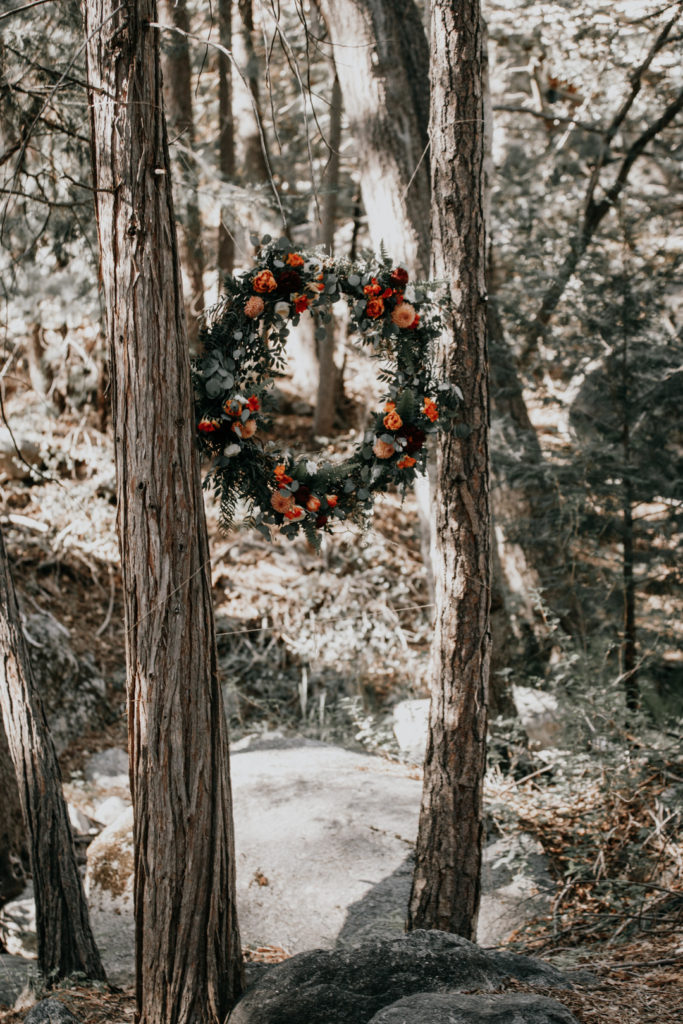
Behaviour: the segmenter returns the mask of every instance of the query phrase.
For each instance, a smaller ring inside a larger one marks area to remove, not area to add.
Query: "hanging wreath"
[[[444,328],[439,307],[429,297],[430,285],[409,285],[408,273],[385,258],[353,262],[301,251],[284,238],[274,242],[265,235],[255,268],[226,280],[226,296],[213,311],[202,333],[203,353],[193,365],[199,445],[213,461],[204,485],[212,487],[220,501],[222,527],[231,526],[240,498],[247,503],[247,523],[270,537],[269,525],[276,525],[289,537],[302,530],[315,545],[321,531],[328,531],[335,520],[364,520],[372,508],[374,494],[397,486],[404,490],[425,467],[427,436],[451,423],[463,394],[458,388],[438,381],[433,362],[433,342]],[[283,370],[289,329],[307,310],[316,318],[316,338],[324,339],[332,305],[342,299],[349,305],[351,330],[380,362],[379,378],[384,386],[383,404],[351,456],[338,464],[294,455],[262,439],[275,374]]]

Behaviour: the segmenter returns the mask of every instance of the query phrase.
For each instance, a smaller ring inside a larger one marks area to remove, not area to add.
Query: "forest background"
[[[522,809],[554,860],[562,895],[552,930],[539,926],[538,946],[628,936],[637,927],[671,934],[680,920],[681,717],[680,568],[676,558],[681,526],[680,61],[680,3],[486,4],[491,99],[489,262],[495,589],[490,761],[492,782],[543,773],[514,791]],[[76,647],[93,651],[110,684],[112,705],[121,701],[122,641],[106,359],[102,334],[79,6],[69,1],[16,13],[2,23],[1,63],[3,360],[2,516],[21,589],[70,628]],[[362,199],[383,184],[364,182],[354,97],[336,87],[332,59],[343,62],[316,10],[292,4],[187,5],[162,6],[162,19],[181,30],[164,34],[169,86],[187,78],[188,90],[168,89],[172,159],[190,316],[218,299],[220,273],[252,264],[252,233],[288,234],[302,247],[324,242],[345,255],[384,244],[400,263],[380,198],[367,210]],[[214,595],[233,735],[276,728],[397,752],[385,715],[398,699],[425,696],[431,597],[413,498],[381,500],[370,532],[332,536],[319,557],[302,545],[266,544],[245,533],[213,537]],[[343,450],[372,403],[373,374],[340,326],[336,338],[337,371],[323,369],[336,399],[316,401],[319,363],[312,331],[297,338],[275,425],[275,436],[309,451],[313,431]],[[549,691],[558,699],[564,740],[542,763],[528,751],[511,696],[515,684]],[[591,823],[582,836],[570,812],[557,824],[558,795],[577,801]],[[411,139],[414,177],[429,158],[424,140]],[[235,66],[210,44],[230,39]],[[322,412],[334,408],[335,423],[320,423]],[[223,11],[233,6],[229,37]]]

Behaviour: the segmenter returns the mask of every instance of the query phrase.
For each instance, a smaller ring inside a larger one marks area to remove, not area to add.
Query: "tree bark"
[[[13,764],[4,728],[0,728],[0,790],[3,795],[3,812],[0,818],[0,906],[17,896],[23,889],[26,882],[29,854],[26,845],[26,836],[18,788]]]
[[[235,149],[232,92],[232,62],[224,52],[219,51],[218,58],[219,84],[219,173],[223,183],[231,183],[235,174]],[[223,204],[220,211],[220,220],[218,236],[218,268],[220,277],[231,275],[234,267],[234,253],[235,249],[233,236],[228,228],[228,221],[231,217],[231,211]],[[232,51],[232,0],[218,0],[219,42],[225,50]]]
[[[328,142],[330,149],[329,161],[323,181],[325,192],[322,227],[322,243],[328,253],[333,254],[339,180],[342,109],[342,97],[339,79],[335,72],[330,109],[330,122]],[[326,337],[318,344],[318,386],[313,427],[314,436],[331,436],[333,428],[338,387],[337,370],[334,360],[335,340],[335,322],[334,317],[326,326]]]
[[[200,314],[204,307],[204,257],[202,243],[202,226],[197,194],[197,172],[191,152],[183,159],[185,183],[182,192],[184,200],[181,204],[182,214],[181,218],[183,247],[182,260],[190,286],[190,293],[186,306],[188,336],[193,349],[197,344]],[[164,100],[170,126],[180,145],[192,152],[195,144],[195,131],[192,98],[192,76],[188,35],[171,32],[164,35],[162,55],[164,86]],[[159,0],[159,9],[162,22],[174,26],[184,33],[190,33],[190,22],[185,0]]]
[[[39,968],[49,985],[78,971],[91,979],[105,980],[105,974],[89,923],[88,910],[79,872],[66,806],[62,792],[59,766],[40,698],[34,684],[26,642],[21,627],[19,610],[3,538],[0,531],[0,707],[16,776],[29,843],[34,888]]]
[[[238,0],[238,7],[243,29],[242,36],[246,59],[245,75],[251,99],[250,103],[254,124],[252,130],[246,133],[244,140],[245,151],[244,160],[247,181],[251,183],[263,183],[269,181],[267,153],[264,153],[265,139],[263,132],[263,120],[260,99],[260,70],[254,42],[253,0]]]
[[[193,401],[173,210],[167,140],[162,107],[158,33],[154,0],[84,0],[93,163],[101,265],[112,370],[112,396],[117,474],[118,526],[124,585],[131,777],[134,811],[137,1022],[145,1024],[221,1024],[243,986],[239,932],[236,919],[233,835],[227,735],[218,676],[210,582],[208,543],[193,426]]]
[[[429,269],[429,161],[426,152],[427,141],[428,99],[426,68],[429,60],[426,38],[416,4],[410,0],[321,0],[319,5],[327,26],[330,40],[339,56],[337,66],[349,128],[355,140],[361,174],[361,188],[373,246],[378,251],[382,243],[393,259],[424,276]]]
[[[480,870],[483,839],[482,792],[486,753],[486,724],[490,645],[489,609],[491,588],[488,423],[488,372],[486,342],[486,263],[483,172],[484,152],[481,17],[478,0],[432,0],[430,48],[433,276],[447,281],[452,305],[449,325],[440,345],[439,360],[443,377],[459,385],[464,395],[460,436],[442,434],[438,447],[436,507],[436,617],[433,653],[430,725],[414,874],[407,928],[436,928],[475,938],[480,892]]]

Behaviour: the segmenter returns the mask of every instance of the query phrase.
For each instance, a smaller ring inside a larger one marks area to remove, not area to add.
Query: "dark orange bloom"
[[[223,405],[223,409],[226,414],[230,416],[237,417],[241,415],[242,409],[242,404],[235,399],[228,398]]]
[[[292,297],[296,313],[302,313],[307,309],[310,303],[310,300],[308,296],[301,294],[294,294]]]
[[[406,468],[410,468],[416,464],[416,459],[408,455],[404,455],[397,463],[397,468],[402,469]]]
[[[383,423],[388,430],[395,431],[401,428],[403,424],[403,422],[399,414],[395,410],[391,410],[384,418]]]
[[[279,488],[285,487],[292,482],[292,477],[286,475],[285,471],[286,467],[285,464],[280,464],[275,467],[274,474]]]
[[[423,414],[432,422],[436,422],[439,417],[437,406],[432,399],[425,397],[424,400]]]
[[[293,506],[295,507],[285,510],[284,515],[289,520],[298,520],[302,518],[305,514],[303,509],[298,506]]]
[[[313,494],[306,502],[306,508],[312,512],[316,512],[320,509],[321,505],[320,499]]]
[[[338,496],[333,494],[328,494],[330,495],[326,495],[326,500],[329,507],[333,508],[337,505],[338,501]]]
[[[382,292],[382,288],[377,282],[376,278],[371,278],[371,284],[364,286],[364,294],[371,296],[379,296]]]
[[[377,319],[384,313],[384,301],[380,298],[371,298],[367,301],[366,308],[366,313],[370,318]]]
[[[199,422],[197,428],[200,431],[207,433],[211,433],[220,429],[221,424],[218,419],[211,417],[203,417]]]
[[[260,403],[258,399],[255,395],[249,397],[246,403],[247,408],[253,412],[258,411],[260,407]]]
[[[287,265],[294,267],[302,267],[305,261],[304,261],[303,257],[298,254],[294,253],[289,253],[287,256],[285,261]]]
[[[275,291],[277,287],[277,283],[273,275],[270,270],[264,269],[256,274],[253,280],[253,288],[255,292],[262,293],[267,293]]]

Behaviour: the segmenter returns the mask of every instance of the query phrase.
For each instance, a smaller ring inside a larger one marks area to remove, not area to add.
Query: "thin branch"
[[[50,2],[54,2],[54,0],[32,0],[32,2],[24,5],[21,7],[13,9],[4,13],[0,14],[0,21],[30,9]]]
[[[555,114],[551,114],[521,105],[497,105],[492,107],[494,112],[505,112],[526,114],[550,123],[565,124],[571,127],[576,127],[588,132],[604,136],[604,130],[596,125],[578,121],[571,117],[562,116]]]

